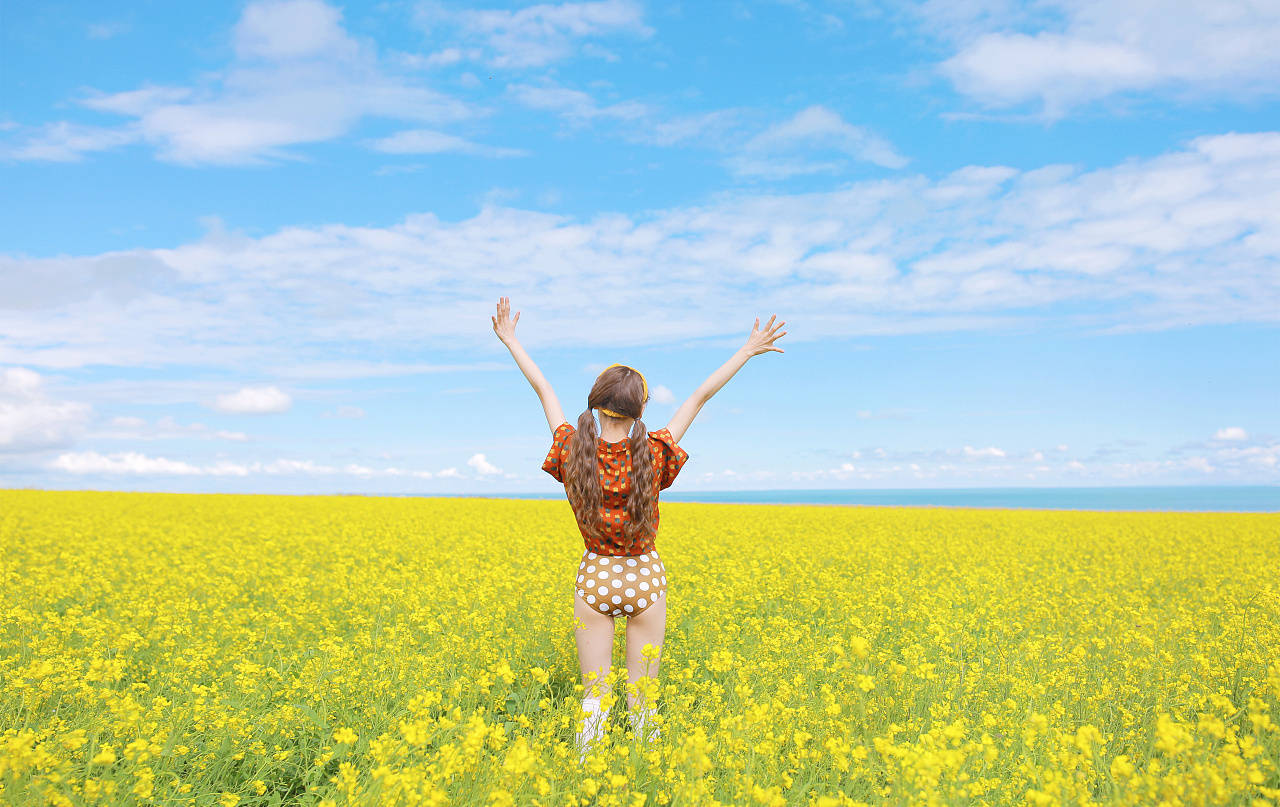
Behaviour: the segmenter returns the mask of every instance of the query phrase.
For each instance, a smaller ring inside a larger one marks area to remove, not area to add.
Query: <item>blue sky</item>
[[[575,421],[595,374],[615,361],[641,368],[654,391],[646,425],[653,431],[745,340],[755,317],[786,319],[785,351],[755,358],[705,407],[681,443],[692,455],[677,484],[683,490],[1159,484],[1278,484],[1280,467],[1280,5],[1188,1],[1173,15],[1149,2],[754,2],[374,3],[261,0],[247,3],[9,4],[0,33],[0,178],[7,203],[0,219],[0,486],[191,491],[470,493],[555,491],[557,483],[539,469],[551,436],[537,399],[490,327],[500,295],[522,313],[517,331]]]

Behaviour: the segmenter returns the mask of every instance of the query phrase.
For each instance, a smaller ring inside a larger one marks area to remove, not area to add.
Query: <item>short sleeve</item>
[[[541,467],[545,471],[559,482],[564,483],[564,471],[567,460],[569,439],[576,429],[567,421],[560,424],[553,434],[553,443]]]
[[[689,454],[677,445],[675,440],[667,427],[660,430],[648,432],[655,459],[660,460],[659,490],[668,488],[674,481],[681,468],[689,458]]]

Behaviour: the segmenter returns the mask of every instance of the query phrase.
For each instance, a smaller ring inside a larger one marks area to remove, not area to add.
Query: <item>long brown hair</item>
[[[577,437],[573,442],[567,460],[567,496],[576,515],[589,532],[602,536],[606,525],[602,516],[603,488],[598,470],[597,451],[598,434],[592,410],[602,407],[635,419],[628,444],[628,457],[630,461],[629,487],[624,528],[625,552],[630,552],[634,543],[653,531],[656,510],[654,496],[657,483],[652,452],[645,425],[640,419],[642,406],[646,402],[645,385],[639,373],[626,366],[612,366],[600,374],[588,395],[587,408],[578,418]],[[602,420],[609,416],[601,413]]]

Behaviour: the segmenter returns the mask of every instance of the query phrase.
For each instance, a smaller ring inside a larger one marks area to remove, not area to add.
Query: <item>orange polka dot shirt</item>
[[[590,535],[579,518],[578,525],[587,549],[602,555],[621,556],[625,551],[626,502],[630,489],[630,460],[627,437],[613,443],[597,438],[598,468],[603,489],[602,516],[605,526],[605,534],[601,536]],[[677,445],[668,428],[648,432],[648,441],[652,452],[658,491],[670,486],[689,457],[688,453]],[[576,430],[572,424],[565,422],[557,427],[553,435],[553,444],[541,468],[563,484],[570,446]],[[635,556],[655,551],[655,540],[660,517],[655,504],[654,534],[637,539],[629,554]]]

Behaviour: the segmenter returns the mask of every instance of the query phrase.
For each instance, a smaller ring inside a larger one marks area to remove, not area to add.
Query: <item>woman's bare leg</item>
[[[628,618],[626,629],[626,648],[629,684],[628,689],[628,701],[629,709],[634,711],[641,694],[632,692],[636,689],[636,682],[642,677],[657,678],[660,662],[661,650],[665,637],[667,596],[664,595],[638,615]],[[645,644],[652,645],[650,656],[646,657],[643,651]],[[644,705],[651,705],[645,700]]]
[[[584,688],[584,697],[602,697],[609,692],[611,686],[604,680],[611,668],[614,631],[614,617],[595,611],[579,597],[574,595],[574,614],[578,624],[575,634],[580,667]]]

